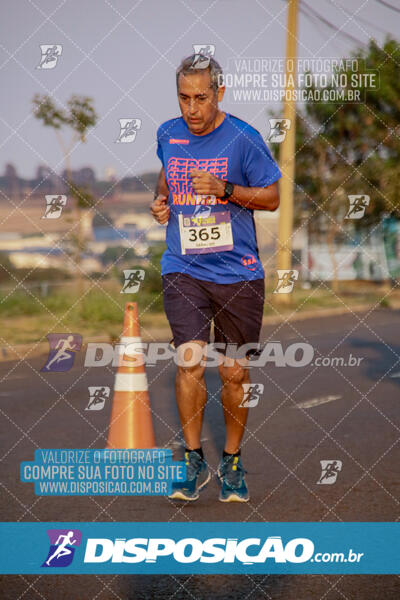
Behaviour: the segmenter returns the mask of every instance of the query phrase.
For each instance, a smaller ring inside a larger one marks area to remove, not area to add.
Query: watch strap
[[[222,199],[226,199],[230,197],[233,193],[233,191],[234,187],[232,183],[227,181],[225,184],[225,187],[224,194],[222,197]]]

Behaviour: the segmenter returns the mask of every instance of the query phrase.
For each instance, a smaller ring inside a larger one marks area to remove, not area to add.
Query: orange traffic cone
[[[155,448],[155,441],[146,374],[144,364],[144,357],[139,345],[141,341],[139,328],[137,303],[126,303],[125,309],[123,333],[120,340],[122,347],[115,382],[112,410],[107,442],[107,448]],[[131,353],[127,347],[128,354],[124,354],[123,347],[129,344],[137,345]],[[131,359],[132,365],[126,366]]]

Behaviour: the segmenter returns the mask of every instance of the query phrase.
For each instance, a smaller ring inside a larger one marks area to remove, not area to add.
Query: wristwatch
[[[234,186],[232,183],[227,181],[225,184],[225,187],[224,194],[221,199],[226,199],[233,195]]]

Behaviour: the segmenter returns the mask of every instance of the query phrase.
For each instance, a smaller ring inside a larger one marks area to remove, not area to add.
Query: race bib
[[[233,242],[231,220],[229,211],[214,212],[204,217],[178,214],[181,245],[181,251],[183,255],[190,254],[199,254],[215,252],[228,251],[233,250]]]

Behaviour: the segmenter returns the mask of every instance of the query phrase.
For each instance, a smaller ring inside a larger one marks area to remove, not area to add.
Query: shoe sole
[[[173,499],[183,500],[186,501],[194,501],[198,499],[199,497],[199,493],[195,496],[186,496],[183,492],[177,491],[167,497]],[[209,471],[208,474],[207,479],[195,490],[198,492],[205,487],[208,482],[210,481],[211,477],[211,475]]]
[[[234,494],[231,494],[228,498],[224,499],[220,497],[219,498],[220,501],[225,503],[234,502],[245,503],[249,501],[250,500],[249,496],[248,498],[242,498]]]

